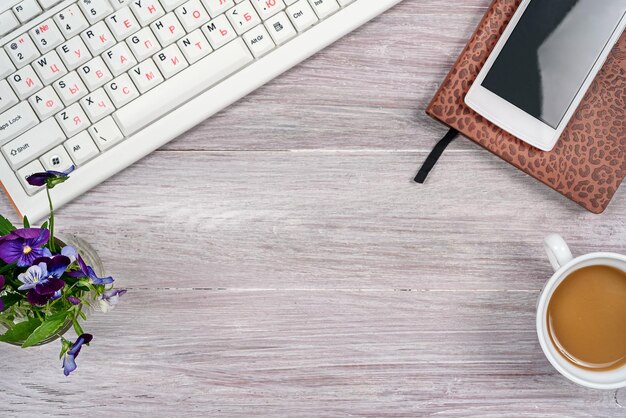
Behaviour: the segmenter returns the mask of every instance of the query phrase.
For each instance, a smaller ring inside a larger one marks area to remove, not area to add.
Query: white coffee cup
[[[626,256],[615,253],[602,252],[590,253],[574,259],[566,243],[560,235],[553,234],[546,237],[544,241],[544,246],[551,264],[555,271],[544,287],[539,297],[537,306],[536,325],[539,341],[542,349],[548,360],[563,376],[580,385],[591,388],[600,389],[615,389],[626,387],[626,366],[610,371],[593,371],[577,367],[564,358],[551,341],[548,331],[547,322],[547,310],[549,302],[555,290],[562,281],[573,272],[581,268],[593,265],[607,265],[626,272]]]

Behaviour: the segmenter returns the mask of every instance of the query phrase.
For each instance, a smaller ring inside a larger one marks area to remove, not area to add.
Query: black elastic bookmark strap
[[[459,131],[455,129],[451,128],[439,142],[437,143],[428,156],[414,179],[414,181],[420,184],[424,183],[430,172],[437,162],[441,156],[444,151],[453,140],[459,135]]]

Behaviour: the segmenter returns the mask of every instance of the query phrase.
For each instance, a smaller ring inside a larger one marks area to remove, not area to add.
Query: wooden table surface
[[[2,345],[0,390],[1,416],[306,416],[355,415],[626,416],[626,391],[593,391],[569,383],[552,368],[540,350],[534,327],[536,298],[552,271],[542,249],[542,237],[552,231],[562,233],[576,254],[599,250],[626,252],[626,192],[619,192],[605,214],[593,215],[464,139],[454,142],[423,187],[410,181],[418,165],[445,129],[424,115],[425,107],[487,7],[489,0],[408,0],[63,208],[57,219],[59,230],[86,238],[99,251],[107,269],[128,292],[116,310],[108,314],[94,313],[84,327],[96,337],[78,358],[79,369],[66,379],[58,362],[58,344],[26,350]],[[15,217],[6,198],[0,199],[0,211]]]

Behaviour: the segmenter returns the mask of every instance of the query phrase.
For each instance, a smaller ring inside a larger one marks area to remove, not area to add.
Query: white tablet
[[[524,0],[521,4],[465,98],[467,105],[493,123],[522,140],[542,150],[548,151],[552,149],[614,45],[619,39],[626,26],[626,0]]]

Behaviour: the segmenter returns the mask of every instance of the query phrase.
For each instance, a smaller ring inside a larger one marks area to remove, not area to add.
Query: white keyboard
[[[27,184],[25,178],[32,173],[47,170],[63,171],[74,164],[77,168],[67,183],[52,190],[56,206],[63,205],[313,54],[402,0],[0,0],[0,180],[19,213],[35,221],[44,217],[48,210],[45,191]]]

